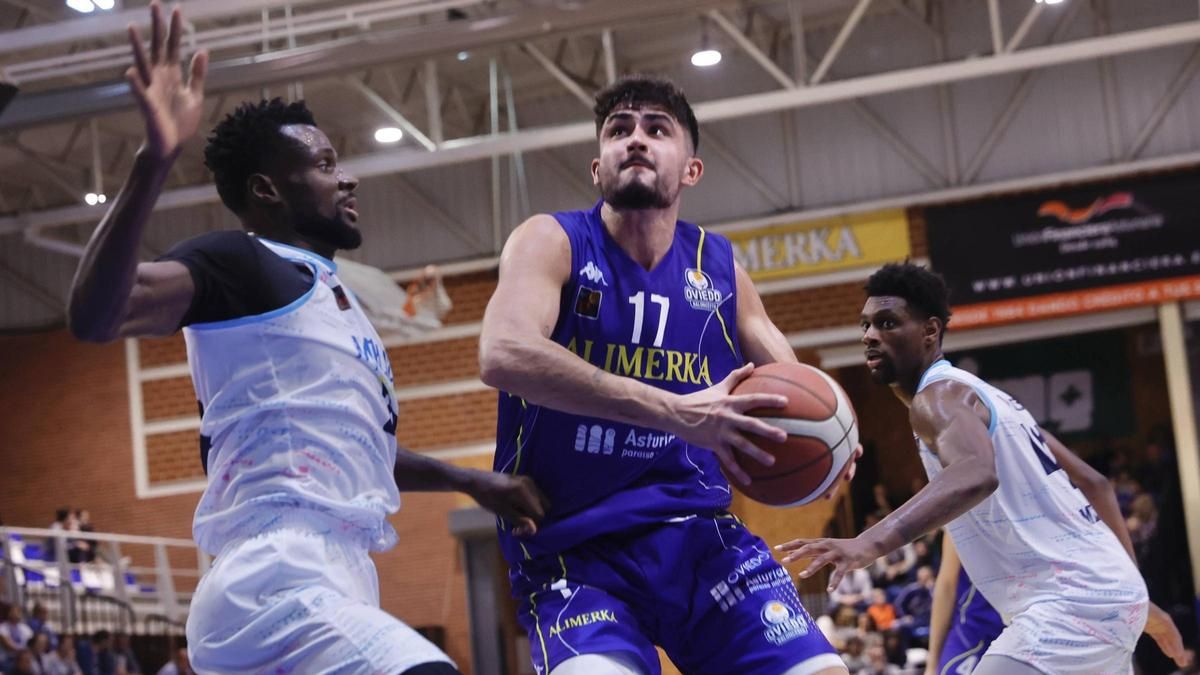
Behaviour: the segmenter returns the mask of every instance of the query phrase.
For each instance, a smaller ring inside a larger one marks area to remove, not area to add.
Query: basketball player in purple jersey
[[[749,409],[784,405],[783,396],[729,394],[760,363],[797,360],[786,339],[770,321],[747,273],[736,264],[729,240],[678,219],[682,189],[698,185],[705,167],[697,155],[698,123],[682,92],[668,81],[634,75],[598,93],[594,112],[600,151],[590,170],[603,198],[590,210],[533,216],[514,231],[502,254],[498,286],[485,314],[480,346],[482,378],[500,391],[495,471],[533,477],[553,506],[535,537],[515,539],[510,522],[499,522],[501,541],[537,672],[543,675],[651,675],[660,671],[655,645],[661,646],[684,673],[788,675],[846,673],[845,667],[802,607],[788,572],[772,558],[769,548],[727,511],[732,494],[720,466],[738,481],[749,481],[738,461],[773,462],[743,434],[785,440],[785,433],[745,414]]]
[[[209,480],[192,525],[198,546],[217,558],[192,595],[187,628],[191,664],[201,673],[369,673],[445,675],[459,672],[441,650],[379,607],[378,579],[369,552],[391,549],[398,537],[386,517],[400,508],[400,490],[463,490],[486,506],[532,529],[544,506],[529,479],[453,467],[398,447],[391,366],[381,341],[350,289],[339,283],[334,254],[361,244],[354,192],[358,181],[337,165],[337,154],[302,102],[266,101],[241,105],[215,128],[204,153],[222,199],[245,229],[211,232],[178,244],[159,261],[138,263],[139,242],[172,164],[201,123],[206,52],[195,55],[186,83],[180,74],[181,11],[176,7],[166,28],[158,2],[154,2],[149,55],[134,27],[129,30],[135,65],[126,73],[148,132],[130,176],[92,236],[77,271],[68,308],[70,328],[77,337],[92,342],[184,332],[192,378],[201,407],[200,458]]]

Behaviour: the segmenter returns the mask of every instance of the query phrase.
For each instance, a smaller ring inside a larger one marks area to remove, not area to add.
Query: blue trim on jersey
[[[918,383],[917,390],[918,392],[926,386],[928,377],[933,373],[933,371],[943,365],[950,366],[949,360],[942,358],[931,364],[922,375]]]
[[[193,324],[186,327],[195,330],[205,331],[232,328],[264,321],[278,317],[297,310],[311,298],[320,282],[320,271],[314,268],[311,263],[303,262],[312,269],[313,283],[309,290],[287,305],[261,314],[214,322]]]
[[[966,382],[961,383],[968,384],[987,407],[989,411],[989,419],[988,434],[991,435],[996,428],[998,419],[996,409],[989,396],[981,389]],[[934,381],[930,377],[936,374],[934,370],[941,370],[945,367],[951,367],[950,362],[944,358],[936,361],[922,374],[917,387],[917,392],[919,392]]]
[[[336,273],[337,269],[337,264],[333,261],[309,250],[286,244],[263,237],[256,237],[262,241],[267,242],[293,251],[308,257],[314,258],[325,266],[329,267],[332,272]]]

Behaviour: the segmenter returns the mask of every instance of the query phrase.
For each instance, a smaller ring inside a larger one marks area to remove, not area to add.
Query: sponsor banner
[[[1150,304],[1200,298],[1200,275],[1062,293],[977,304],[954,308],[951,323],[952,329],[1052,318],[1083,313],[1103,311]]]
[[[774,224],[758,228],[722,233],[732,241],[735,257],[755,281],[768,280],[821,273],[850,268],[880,265],[884,263],[903,260],[910,255],[909,227],[906,211],[897,209],[849,215],[819,220]]]
[[[927,209],[926,218],[931,262],[951,286],[956,327],[1021,321],[1194,297],[1195,289],[1186,282],[1200,274],[1200,173],[1178,174],[991,199]]]

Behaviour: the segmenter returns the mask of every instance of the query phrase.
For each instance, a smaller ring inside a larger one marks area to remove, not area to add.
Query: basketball
[[[746,457],[741,462],[742,469],[752,478],[749,485],[734,484],[743,494],[756,501],[773,506],[786,507],[807,504],[822,495],[843,472],[858,443],[859,432],[856,415],[845,392],[830,376],[815,367],[793,363],[773,363],[758,367],[732,391],[734,395],[766,393],[787,396],[788,402],[784,408],[766,408],[749,411],[750,415],[761,418],[788,433],[788,439],[780,444],[754,434],[748,436],[757,446],[775,457],[775,464],[768,467]]]

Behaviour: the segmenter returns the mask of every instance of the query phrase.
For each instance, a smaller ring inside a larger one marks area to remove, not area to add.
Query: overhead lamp
[[[71,9],[81,13],[91,13],[97,6],[90,0],[66,0],[65,4]]]
[[[1038,4],[1042,4],[1053,5],[1060,4],[1065,0],[1034,0]]]
[[[92,0],[93,4],[100,10],[111,10],[115,5],[115,0]]]
[[[374,133],[374,137],[377,142],[385,144],[389,144],[399,142],[403,137],[403,131],[395,127],[384,127],[377,129]]]
[[[469,52],[465,51],[459,51],[456,56],[457,60],[461,62],[466,61],[470,58]]]
[[[691,57],[691,64],[698,67],[709,67],[717,64],[722,60],[722,55],[720,51],[713,49],[702,49],[695,52]]]
[[[96,193],[90,192],[85,195],[84,200],[90,207],[98,204],[104,204],[106,201],[106,195],[102,193]]]
[[[707,26],[707,22],[701,19],[701,44],[699,49],[691,55],[691,64],[697,67],[710,67],[719,63],[722,58],[721,52],[711,47],[709,43]]]

